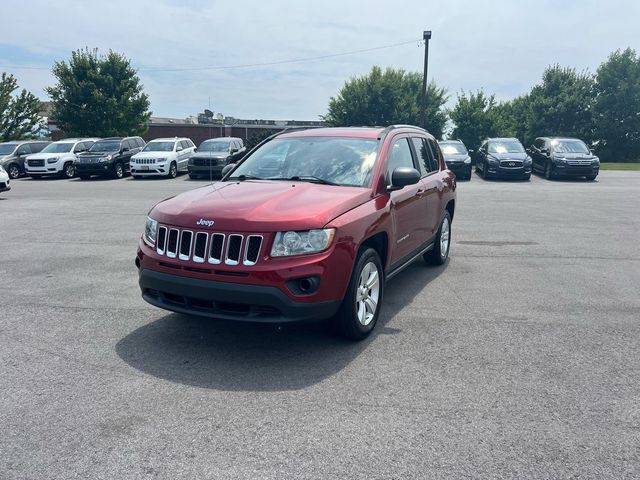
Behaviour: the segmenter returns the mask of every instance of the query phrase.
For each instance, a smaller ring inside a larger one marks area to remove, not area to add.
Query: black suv
[[[230,163],[234,163],[242,159],[246,152],[246,147],[242,139],[235,137],[221,137],[203,141],[198,148],[196,153],[191,156],[188,162],[188,170],[190,178],[204,177],[221,178],[223,168]]]
[[[517,138],[490,138],[483,141],[477,153],[476,160],[476,172],[481,174],[486,179],[491,177],[516,178],[526,180],[530,179],[532,168],[532,160],[529,156],[520,142]]]
[[[141,151],[146,144],[142,138],[137,137],[116,137],[106,138],[96,141],[87,152],[78,155],[74,165],[76,173],[81,179],[87,179],[92,175],[112,176],[114,178],[122,178],[126,172],[130,172],[130,160],[131,156]]]
[[[533,170],[544,174],[548,180],[559,176],[568,177],[585,177],[590,181],[595,180],[599,172],[600,162],[598,157],[594,155],[583,141],[575,138],[545,137],[538,137],[528,151],[533,159]]]

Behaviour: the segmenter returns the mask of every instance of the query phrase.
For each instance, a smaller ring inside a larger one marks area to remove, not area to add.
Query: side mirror
[[[420,173],[415,168],[407,167],[398,167],[392,171],[391,185],[388,188],[389,191],[393,191],[402,189],[406,186],[415,184],[420,181]]]
[[[238,149],[236,148],[231,148],[230,153],[233,154],[234,154],[238,152]]]
[[[230,163],[223,167],[221,174],[223,178],[234,168],[235,168],[236,164],[234,163]]]
[[[121,151],[122,153],[127,152],[131,149],[128,147],[122,147]]]
[[[181,146],[177,146],[176,148],[176,152],[179,152],[183,150],[183,147]]]
[[[541,148],[543,149],[540,149],[540,152],[544,154],[548,154],[547,155],[549,154],[549,149],[545,148]]]

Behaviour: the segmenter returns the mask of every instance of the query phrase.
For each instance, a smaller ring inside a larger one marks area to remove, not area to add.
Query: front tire
[[[544,175],[547,180],[551,180],[555,177],[552,167],[551,162],[547,162],[545,168]]]
[[[590,176],[586,176],[586,180],[589,181],[595,181],[595,180],[597,176],[598,175],[588,175]]]
[[[15,179],[19,178],[20,174],[20,169],[17,164],[12,164],[6,169],[7,173],[11,179]]]
[[[345,297],[339,310],[333,320],[339,333],[351,340],[359,341],[364,339],[373,331],[378,319],[384,292],[384,274],[382,264],[378,253],[373,248],[366,248],[360,252],[356,261]]]
[[[67,162],[64,166],[62,172],[62,177],[65,178],[70,179],[74,177],[75,175],[75,168],[73,164],[73,162]]]
[[[114,178],[119,179],[123,178],[124,176],[124,170],[123,165],[119,162],[117,162],[114,166],[113,170],[113,174]]]
[[[170,178],[176,178],[177,176],[177,166],[175,162],[172,162],[169,169],[168,176]]]
[[[423,255],[424,260],[429,264],[434,265],[441,265],[445,263],[449,255],[451,235],[451,218],[449,212],[446,210],[442,220],[434,243],[434,247]]]

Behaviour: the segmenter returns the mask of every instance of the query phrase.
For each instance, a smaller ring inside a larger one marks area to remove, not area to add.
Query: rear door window
[[[18,149],[16,153],[18,154],[16,155],[22,155],[32,153],[32,151],[29,145],[30,144],[22,144]]]
[[[412,140],[417,157],[420,171],[422,176],[426,176],[435,171],[437,171],[436,164],[433,158],[431,150],[428,146],[427,142],[424,138],[420,138],[414,137]]]
[[[388,183],[390,183],[392,173],[396,168],[403,167],[415,168],[412,153],[408,142],[408,138],[400,138],[402,139],[395,140],[392,145],[389,154],[389,159],[387,169],[387,175]]]

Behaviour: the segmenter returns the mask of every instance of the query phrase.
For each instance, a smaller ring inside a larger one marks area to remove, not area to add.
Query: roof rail
[[[410,128],[420,130],[428,133],[427,130],[417,126],[404,124],[395,124],[387,127],[381,132],[377,140],[381,140],[386,137],[389,133],[395,129],[406,128]]]

